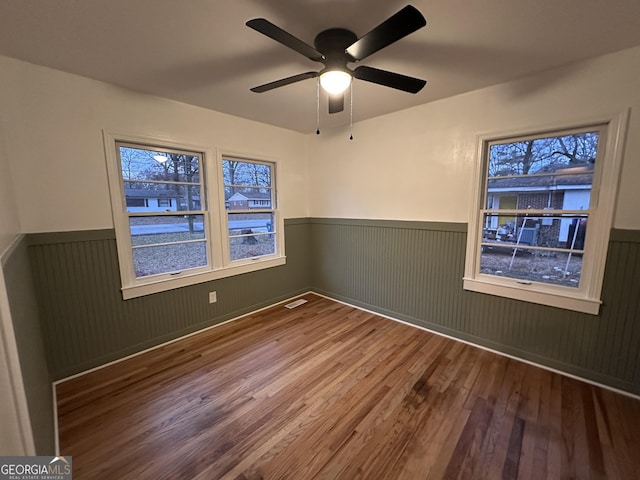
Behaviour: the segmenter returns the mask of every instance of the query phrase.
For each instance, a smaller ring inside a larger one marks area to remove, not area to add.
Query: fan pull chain
[[[316,119],[317,127],[316,134],[319,135],[320,133],[319,125],[320,119],[320,112],[319,114],[320,108],[320,81],[318,76],[317,78],[317,82],[316,103]]]
[[[352,81],[350,88],[350,135],[349,139],[353,141],[353,132],[352,134],[353,128],[353,83]]]

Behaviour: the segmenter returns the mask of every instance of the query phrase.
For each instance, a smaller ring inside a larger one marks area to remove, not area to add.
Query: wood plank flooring
[[[292,310],[277,306],[57,385],[60,450],[63,455],[73,455],[74,479],[349,479],[640,479],[640,401],[633,399],[416,329],[312,294],[303,296],[310,302]]]

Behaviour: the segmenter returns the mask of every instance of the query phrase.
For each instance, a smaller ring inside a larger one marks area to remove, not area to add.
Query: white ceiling
[[[0,1],[0,54],[210,109],[306,133],[316,129],[316,81],[311,79],[260,94],[249,92],[250,87],[311,70],[320,70],[322,66],[243,25],[250,19],[262,16],[310,45],[319,31],[334,27],[348,28],[361,36],[406,5],[406,1],[324,0],[4,0]],[[527,75],[586,58],[640,45],[640,0],[414,0],[410,2],[427,18],[427,26],[364,60],[363,64],[428,80],[426,87],[415,95],[360,81],[355,82],[353,115],[355,122]],[[326,101],[321,104],[321,128],[349,124],[348,97],[343,113],[328,115]]]

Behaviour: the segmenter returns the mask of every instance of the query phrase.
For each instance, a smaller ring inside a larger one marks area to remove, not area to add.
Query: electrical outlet
[[[209,292],[209,303],[216,303],[217,301],[217,295],[216,291],[211,291],[213,292]]]

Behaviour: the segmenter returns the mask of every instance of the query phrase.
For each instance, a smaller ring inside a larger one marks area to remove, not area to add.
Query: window
[[[126,206],[130,208],[147,208],[148,206],[148,199],[144,198],[137,198],[129,195],[129,196],[124,197],[126,198]]]
[[[576,128],[558,129],[535,134],[522,134],[481,138],[479,148],[479,169],[476,202],[469,229],[464,284],[465,289],[595,314],[599,311],[601,287],[619,168],[622,132],[625,122],[622,116]]]
[[[128,232],[130,239],[135,279],[164,274],[176,274],[185,271],[209,267],[209,262],[207,230],[205,226],[206,211],[194,205],[194,200],[199,199],[204,189],[201,173],[203,169],[203,154],[199,152],[157,148],[116,141],[116,149],[121,167],[121,176],[127,208],[125,214],[128,220]],[[167,196],[176,197],[178,210],[166,211],[162,202],[168,202]],[[159,208],[149,208],[148,198],[153,198]],[[131,201],[145,201],[142,209]]]
[[[237,260],[257,257],[274,254],[276,250],[275,236],[273,227],[275,213],[273,207],[273,165],[263,162],[252,161],[230,157],[223,157],[223,174],[225,191],[230,255],[231,260]]]
[[[275,182],[276,166],[274,162],[240,157],[215,156],[210,149],[193,147],[167,142],[158,143],[151,140],[105,133],[105,139],[113,213],[124,298],[130,298],[278,265],[284,264],[282,229],[282,221],[276,207]]]

